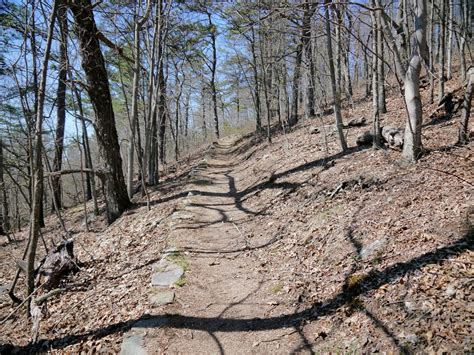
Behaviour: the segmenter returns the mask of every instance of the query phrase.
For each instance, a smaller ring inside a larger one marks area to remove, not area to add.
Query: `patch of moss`
[[[189,267],[189,264],[185,258],[181,253],[177,252],[174,252],[167,255],[166,259],[171,262],[182,267],[184,271],[187,271]]]
[[[346,291],[353,291],[359,288],[361,283],[366,279],[367,275],[365,274],[351,274],[347,279],[344,287]]]
[[[280,293],[283,289],[283,284],[281,283],[277,283],[271,288],[271,292],[272,294],[276,294]]]
[[[179,287],[183,287],[186,283],[186,279],[185,276],[181,276],[179,280],[174,284]]]

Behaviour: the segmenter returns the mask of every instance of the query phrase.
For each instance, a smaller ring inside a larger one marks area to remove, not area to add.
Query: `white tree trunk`
[[[422,150],[421,137],[422,111],[422,107],[419,88],[420,75],[422,60],[428,63],[428,49],[426,41],[426,0],[413,0],[415,12],[415,22],[414,45],[412,46],[413,52],[405,77],[405,101],[408,115],[405,133],[403,152],[403,158],[409,162],[416,162],[420,155]]]

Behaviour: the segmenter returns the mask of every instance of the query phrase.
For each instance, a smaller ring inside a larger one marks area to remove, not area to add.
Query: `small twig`
[[[56,288],[58,289],[53,289],[53,290],[35,299],[35,303],[38,305],[46,301],[50,298],[58,294],[67,290],[67,288]]]
[[[472,186],[474,186],[474,184],[462,178],[457,175],[454,174],[447,171],[442,170],[434,168],[428,167],[424,166],[426,167],[421,167],[430,170],[436,171],[439,172],[455,177],[460,180]]]
[[[342,182],[331,194],[329,197],[331,199],[342,189],[344,184]]]

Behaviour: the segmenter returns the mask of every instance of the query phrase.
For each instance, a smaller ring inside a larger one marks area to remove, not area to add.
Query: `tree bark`
[[[376,14],[377,28],[376,32],[377,36],[377,54],[378,52],[377,69],[378,105],[378,109],[379,113],[386,113],[387,111],[386,107],[385,90],[385,86],[384,59],[383,61],[384,55],[384,43],[383,45],[384,39],[383,32],[381,24],[381,15],[379,10]]]
[[[448,0],[449,2],[448,24],[448,30],[447,51],[447,80],[451,80],[452,76],[452,55],[453,33],[454,31],[453,26],[454,4],[454,0]]]
[[[109,173],[104,175],[103,182],[104,193],[107,207],[107,216],[109,224],[115,221],[130,205],[122,169],[122,161],[118,139],[107,73],[104,60],[97,35],[98,31],[95,22],[90,0],[74,0],[70,2],[70,7],[74,16],[82,55],[82,65],[86,75],[88,85],[87,90],[96,115],[95,125],[100,156],[103,164],[103,169]]]
[[[310,77],[308,83],[307,91],[309,115],[310,117],[314,117],[316,115],[315,108],[315,91],[314,86],[316,73],[315,72],[314,58],[311,37],[311,19],[314,13],[316,8],[310,0],[306,0],[304,6],[304,13],[302,27],[302,35],[303,47],[308,64]]]
[[[380,25],[380,18],[378,12],[371,11],[372,29],[373,36],[372,47],[372,94],[373,116],[373,134],[374,138],[373,143],[373,147],[377,149],[381,147],[380,128],[380,102],[379,97],[381,89],[379,89],[380,83],[379,84],[380,76],[380,67],[379,62],[383,61],[380,57],[381,55],[379,41],[381,40],[381,36],[379,36],[379,32],[381,32]],[[372,4],[375,8],[375,1],[372,1]]]
[[[64,134],[66,114],[66,84],[68,68],[67,55],[68,28],[67,19],[67,8],[64,2],[58,8],[58,21],[60,32],[60,45],[59,66],[59,70],[57,92],[57,119],[55,139],[55,155],[53,161],[53,171],[59,171],[62,167],[62,162],[64,142]],[[52,196],[54,200],[52,206],[56,206],[60,209],[62,207],[61,186],[60,177],[56,177],[51,180],[52,186]]]
[[[5,183],[4,176],[4,168],[3,143],[2,139],[0,137],[0,198],[1,202],[0,207],[0,235],[6,235],[8,240],[11,241],[9,233],[10,228],[9,223],[9,209]]]
[[[207,13],[210,33],[211,43],[212,49],[211,72],[211,93],[213,105],[214,123],[214,130],[216,138],[219,139],[220,137],[219,127],[218,112],[217,92],[216,83],[217,59],[216,36],[217,27],[213,24],[212,20],[212,16],[210,12]]]
[[[302,54],[303,50],[303,43],[301,38],[297,46],[296,53],[296,57],[293,75],[292,90],[292,98],[291,113],[289,123],[290,127],[294,125],[298,122],[299,100],[299,92],[301,73]]]
[[[470,115],[471,106],[473,94],[474,86],[474,68],[471,68],[468,72],[468,81],[464,97],[461,116],[461,123],[459,133],[458,144],[466,144],[469,140],[469,133],[468,126]]]
[[[446,14],[446,0],[441,0],[440,19],[440,25],[439,46],[440,50],[439,59],[439,78],[438,99],[440,103],[444,96],[445,70],[445,52],[446,44],[445,46],[446,28],[445,20]]]
[[[331,27],[330,23],[329,6],[332,0],[325,0],[325,15],[326,37],[327,52],[329,57],[329,68],[331,80],[331,89],[333,97],[334,105],[334,111],[336,126],[338,133],[342,150],[344,153],[347,149],[347,143],[346,143],[343,131],[343,126],[340,103],[340,98],[339,93],[336,86],[336,80],[334,64],[334,57],[332,48]]]
[[[426,41],[426,0],[414,0],[415,20],[415,31],[414,36],[416,40],[416,44],[413,48],[413,53],[407,71],[405,79],[405,100],[408,116],[405,132],[403,151],[403,158],[409,162],[416,162],[421,155],[422,150],[421,137],[422,111],[422,106],[419,87],[420,74],[422,61],[428,62],[428,49]]]
[[[42,138],[42,132],[44,104],[46,92],[46,86],[48,66],[56,16],[59,1],[54,1],[50,17],[48,33],[42,66],[41,77],[38,89],[38,97],[36,111],[35,134],[34,138],[33,153],[34,154],[32,168],[32,196],[30,216],[30,224],[29,239],[26,253],[27,271],[26,269],[27,281],[27,295],[33,294],[34,288],[34,269],[38,239],[40,234],[40,212],[43,195],[43,177],[42,154],[43,145]]]

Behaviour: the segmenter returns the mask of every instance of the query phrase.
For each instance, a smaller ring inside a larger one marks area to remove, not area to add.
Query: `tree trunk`
[[[217,94],[216,81],[217,59],[216,36],[217,27],[213,24],[212,19],[211,13],[208,13],[208,21],[210,32],[212,50],[211,73],[211,93],[213,105],[214,121],[214,129],[216,138],[219,139],[220,137],[219,127],[218,112]]]
[[[57,95],[57,118],[55,148],[55,154],[53,162],[53,171],[60,171],[62,167],[62,163],[64,140],[64,133],[66,114],[66,84],[68,68],[67,57],[68,26],[67,21],[67,8],[65,4],[61,4],[58,8],[58,21],[60,32],[60,45],[59,68]],[[52,178],[52,193],[54,201],[52,205],[53,207],[61,208],[62,206],[61,189],[60,176]]]
[[[40,207],[42,203],[43,193],[43,177],[42,154],[43,145],[42,138],[42,132],[44,104],[46,92],[46,85],[49,59],[54,30],[54,25],[59,1],[54,1],[50,16],[50,20],[46,44],[42,66],[41,79],[38,88],[38,97],[36,111],[35,133],[33,149],[32,182],[32,194],[30,218],[30,223],[29,240],[27,246],[26,256],[27,268],[26,272],[27,278],[27,295],[33,294],[34,288],[34,270],[38,240],[40,233]]]
[[[0,207],[0,235],[6,235],[8,240],[11,241],[9,234],[10,227],[9,224],[9,209],[5,183],[4,178],[4,172],[5,166],[4,168],[3,146],[3,142],[0,137],[0,198],[1,202]]]
[[[333,97],[334,105],[334,111],[335,119],[341,146],[343,152],[347,151],[347,143],[346,143],[343,131],[343,125],[341,112],[340,101],[339,93],[336,86],[336,79],[334,65],[334,57],[332,49],[332,44],[330,18],[329,11],[328,7],[332,0],[325,0],[325,15],[326,37],[327,52],[329,57],[329,68],[331,80],[331,89]]]
[[[441,0],[440,19],[440,25],[439,46],[440,50],[439,61],[439,75],[438,73],[439,78],[438,99],[438,104],[443,99],[444,95],[445,71],[445,47],[446,49],[445,41],[446,27],[445,23],[446,9],[446,0]]]
[[[133,72],[132,95],[130,128],[131,132],[129,140],[128,160],[127,183],[127,191],[129,198],[133,197],[134,190],[133,187],[134,165],[134,157],[136,141],[135,137],[138,118],[138,95],[139,85],[140,63],[140,31],[141,27],[138,18],[138,5],[135,14],[134,39],[134,63]]]
[[[460,40],[459,38],[460,63],[461,75],[461,80],[464,80],[466,77],[466,63],[465,54],[466,40],[468,35],[469,19],[469,7],[470,0],[461,0],[461,22],[462,20],[461,30],[459,33]]]
[[[422,112],[422,106],[419,87],[419,83],[422,60],[428,63],[428,48],[426,42],[426,0],[414,0],[415,22],[415,29],[416,45],[413,49],[413,53],[408,67],[405,79],[405,101],[408,114],[404,140],[403,153],[403,157],[409,162],[416,162],[420,156],[422,151],[421,136]]]
[[[468,73],[468,81],[464,97],[461,116],[461,123],[459,133],[458,144],[466,144],[469,140],[469,133],[468,126],[470,115],[471,106],[473,94],[474,86],[474,68],[471,68]]]
[[[166,124],[169,120],[169,116],[166,103],[166,82],[165,78],[163,65],[161,65],[159,69],[158,90],[158,105],[157,109],[159,122],[159,156],[158,156],[160,164],[166,164]],[[159,174],[158,171],[158,164],[156,164],[155,171],[156,179],[156,183],[158,183]],[[163,62],[163,59],[160,61]]]
[[[252,36],[250,41],[250,45],[252,56],[252,68],[254,79],[254,96],[256,116],[256,131],[259,132],[262,130],[261,119],[261,114],[260,91],[260,87],[258,71],[258,64],[256,50],[256,44],[255,31],[252,26],[251,31]]]
[[[380,52],[381,48],[379,43],[382,39],[379,33],[381,33],[379,12],[371,11],[372,29],[373,36],[372,47],[373,56],[372,63],[372,92],[373,114],[373,134],[374,138],[373,143],[373,147],[377,149],[381,147],[380,130],[380,113],[381,109],[379,97],[381,91],[379,88],[381,83],[379,82],[380,78],[380,65],[382,52]],[[372,6],[375,7],[375,2],[372,0]]]
[[[302,38],[297,45],[296,54],[296,58],[293,76],[292,89],[292,98],[291,113],[289,123],[290,127],[294,125],[298,122],[299,100],[299,91],[301,72],[301,68],[303,47],[303,43]]]
[[[100,157],[101,156],[105,173],[103,180],[104,193],[107,207],[107,216],[109,224],[116,220],[130,204],[123,175],[122,164],[114,114],[105,64],[97,35],[98,31],[95,22],[90,0],[74,0],[69,3],[75,19],[82,56],[82,65],[87,79],[89,96],[96,114],[96,120],[95,124]]]
[[[448,31],[447,52],[447,80],[451,80],[452,76],[452,55],[453,35],[453,31],[454,33],[453,26],[454,4],[454,0],[448,0],[449,2],[448,24]]]
[[[303,47],[308,64],[310,77],[308,81],[307,94],[308,100],[309,116],[311,117],[315,116],[315,92],[314,87],[315,77],[314,58],[312,45],[311,40],[311,19],[315,11],[315,6],[307,0],[304,5],[304,13],[302,27],[302,37]]]
[[[379,114],[387,112],[386,106],[385,91],[385,84],[384,61],[384,46],[383,44],[384,40],[383,35],[383,31],[381,25],[381,21],[380,17],[381,15],[378,10],[376,15],[377,25],[377,32],[376,30],[377,38],[377,51],[378,55],[377,66],[377,72],[378,104],[378,110]]]
[[[429,67],[430,75],[429,73],[430,86],[429,99],[429,103],[432,104],[434,100],[434,76],[433,71],[434,73],[434,54],[432,49],[429,54]],[[431,48],[434,48],[434,35],[433,37],[434,31],[434,5],[432,2],[430,12],[430,30],[429,28],[430,37],[429,41]]]

